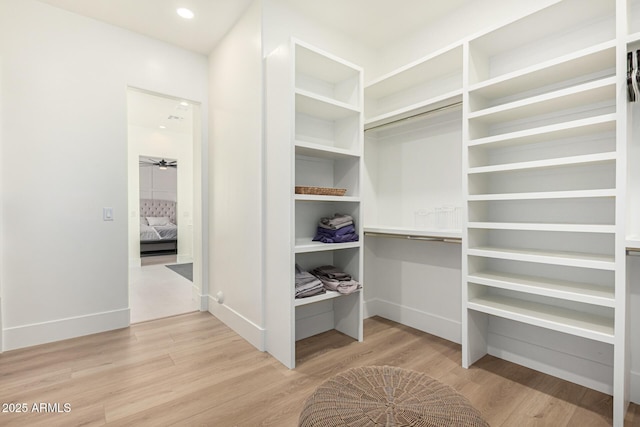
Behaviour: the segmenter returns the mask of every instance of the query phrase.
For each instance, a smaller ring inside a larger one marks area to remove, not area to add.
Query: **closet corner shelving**
[[[587,385],[598,383],[589,376],[611,378],[600,390],[614,395],[613,424],[622,427],[626,409],[628,373],[626,358],[626,291],[623,204],[625,151],[622,143],[621,114],[625,104],[621,99],[621,51],[616,24],[620,7],[613,0],[595,0],[587,7],[579,0],[563,0],[521,19],[468,40],[468,52],[465,59],[464,146],[464,199],[466,215],[463,232],[463,339],[463,366],[468,367],[486,354],[494,354]],[[501,351],[499,346],[512,340],[525,340],[535,331],[535,340],[559,365],[550,370],[530,355]],[[550,350],[567,336],[585,340],[584,348],[593,348],[593,354],[585,356],[582,368],[571,364],[559,350]],[[609,355],[600,362],[601,354]]]
[[[335,328],[359,341],[363,339],[362,314],[362,290],[346,295],[332,292],[301,299],[295,299],[295,264],[306,270],[329,264],[348,272],[355,280],[362,281],[362,241],[336,244],[312,242],[319,219],[339,213],[348,214],[354,218],[358,233],[362,237],[361,193],[362,171],[363,84],[362,68],[295,38],[266,57],[267,114],[266,119],[266,206],[268,214],[266,220],[266,344],[267,350],[289,368],[295,368],[295,341]],[[326,187],[347,189],[344,196],[294,194],[294,186]]]
[[[373,80],[365,88],[365,143],[368,192],[365,204],[365,232],[372,235],[421,239],[438,239],[459,240],[463,234],[458,220],[462,197],[460,180],[461,172],[459,163],[461,142],[460,126],[461,120],[463,47],[461,42],[446,47]],[[440,208],[451,212],[435,213]]]

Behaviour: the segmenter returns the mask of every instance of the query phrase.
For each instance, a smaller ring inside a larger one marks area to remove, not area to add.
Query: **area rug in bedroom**
[[[189,280],[193,282],[193,263],[183,263],[185,264],[180,264],[166,265],[166,267],[174,271]]]

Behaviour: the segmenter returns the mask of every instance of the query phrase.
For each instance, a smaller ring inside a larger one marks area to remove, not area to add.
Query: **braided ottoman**
[[[433,379],[422,373],[390,366],[370,366],[350,369],[331,378],[319,386],[305,402],[299,421],[299,426],[310,427],[361,426],[414,427],[441,427],[450,426],[489,427],[489,425],[467,399],[452,388]]]

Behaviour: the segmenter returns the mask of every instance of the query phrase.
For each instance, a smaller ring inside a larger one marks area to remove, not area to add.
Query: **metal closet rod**
[[[372,130],[381,128],[393,125],[420,117],[432,114],[449,109],[463,105],[461,101],[446,105],[419,113],[403,118],[399,119],[386,123],[370,127],[365,129],[365,132]]]
[[[461,243],[461,239],[457,238],[449,238],[430,236],[405,235],[397,234],[385,233],[373,232],[365,232],[365,236],[378,237],[384,237],[401,239],[406,240],[429,241],[449,243]]]

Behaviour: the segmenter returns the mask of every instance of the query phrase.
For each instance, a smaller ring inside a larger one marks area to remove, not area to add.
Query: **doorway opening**
[[[198,235],[201,224],[198,209],[201,204],[198,180],[200,174],[199,161],[201,157],[198,135],[200,107],[197,103],[136,89],[129,88],[127,92],[129,177],[128,182],[129,212],[129,294],[130,322],[134,323],[182,314],[200,309],[202,282],[199,274],[201,258]]]

